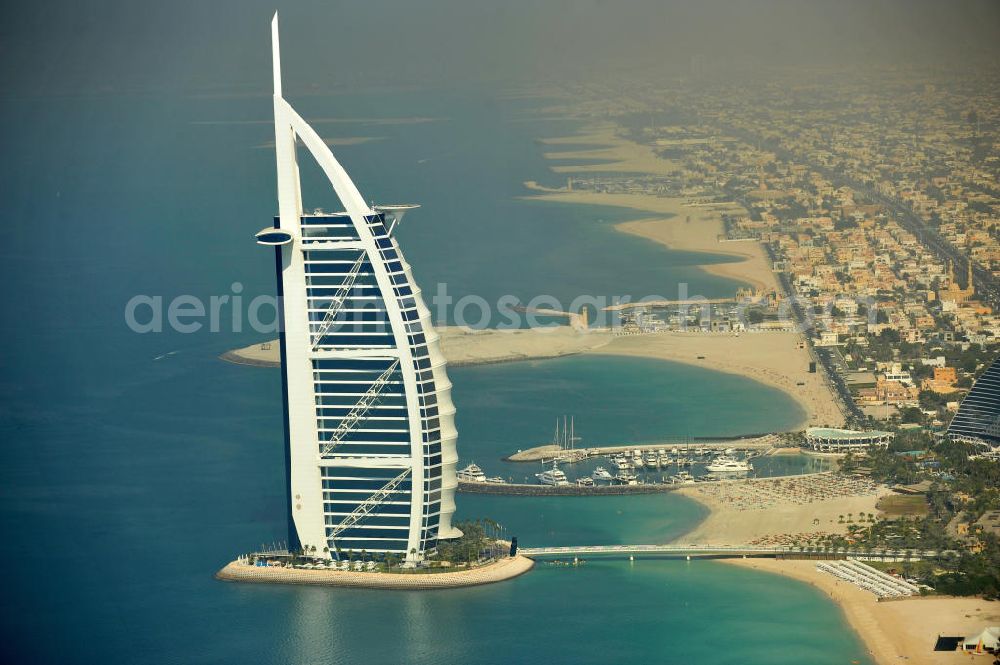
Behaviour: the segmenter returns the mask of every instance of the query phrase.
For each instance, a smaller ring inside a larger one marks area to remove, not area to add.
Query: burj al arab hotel
[[[405,212],[417,206],[369,206],[322,138],[314,131],[282,96],[277,14],[272,23],[275,144],[277,161],[278,217],[255,236],[259,244],[274,247],[282,330],[280,342],[285,420],[287,483],[289,498],[289,547],[322,558],[336,558],[349,551],[401,556],[413,565],[433,551],[438,541],[462,535],[452,524],[457,460],[453,405],[443,357],[423,299],[393,234]],[[343,212],[304,212],[297,159],[299,142],[313,156],[341,202]]]

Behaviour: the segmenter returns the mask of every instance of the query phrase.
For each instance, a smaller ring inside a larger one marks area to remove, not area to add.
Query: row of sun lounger
[[[307,569],[316,569],[339,570],[346,571],[350,570],[359,571],[374,571],[377,567],[376,562],[372,561],[365,562],[360,560],[352,562],[345,560],[338,561],[332,561],[325,564],[321,563],[308,563],[295,567]]]
[[[880,598],[912,596],[920,592],[918,587],[906,581],[890,575],[858,561],[848,560],[844,561],[819,562],[816,569],[826,572],[851,583],[859,587],[870,591]]]

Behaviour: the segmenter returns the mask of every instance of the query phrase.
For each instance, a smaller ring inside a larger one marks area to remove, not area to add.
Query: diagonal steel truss
[[[388,498],[389,496],[410,473],[411,469],[407,468],[360,504],[343,520],[338,524],[330,529],[327,537],[331,542],[344,531],[355,525],[370,513],[375,508]]]
[[[348,295],[353,288],[367,253],[363,250],[331,300],[317,331],[314,335],[312,350],[315,351],[325,335],[333,325],[335,319]]]
[[[322,446],[320,456],[327,457],[340,443],[344,436],[360,422],[361,422],[373,406],[377,403],[380,393],[388,383],[390,377],[399,365],[398,357],[381,374],[340,422]]]

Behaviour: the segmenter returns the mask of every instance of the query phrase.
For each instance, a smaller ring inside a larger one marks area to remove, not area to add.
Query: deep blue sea
[[[627,662],[776,664],[870,662],[836,608],[810,586],[709,562],[595,560],[578,569],[544,566],[510,583],[450,592],[374,592],[217,583],[211,574],[233,556],[285,534],[279,373],[219,362],[218,353],[268,337],[251,330],[234,331],[229,307],[220,332],[136,334],[125,325],[124,306],[133,296],[231,295],[273,294],[272,256],[251,241],[276,209],[269,98],[107,94],[88,97],[4,99],[0,104],[0,185],[5,204],[0,269],[6,296],[0,332],[0,526],[6,543],[0,660],[39,663],[480,663]],[[673,295],[682,281],[705,297],[732,293],[738,284],[697,270],[696,263],[724,259],[672,251],[611,230],[621,211],[524,202],[524,179],[555,183],[534,140],[574,130],[572,123],[539,119],[535,102],[479,93],[432,90],[349,96],[289,95],[305,117],[361,119],[316,124],[323,137],[377,137],[366,143],[335,149],[367,197],[382,202],[420,202],[398,231],[403,248],[428,297],[443,282],[451,294],[528,299],[542,293],[567,302],[577,295]],[[789,397],[743,379],[677,364],[596,357],[453,369],[462,461],[476,461],[492,473],[518,474],[501,456],[549,440],[556,416],[572,413],[585,443],[643,441],[783,429],[801,416]],[[661,542],[680,536],[704,516],[701,507],[677,495],[527,499],[458,495],[461,517],[494,517],[527,544]],[[313,169],[304,168],[308,204],[336,208]],[[388,125],[363,119],[406,116],[430,121]]]

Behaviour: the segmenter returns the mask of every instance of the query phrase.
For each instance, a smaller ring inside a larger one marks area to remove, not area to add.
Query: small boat
[[[715,473],[746,473],[752,470],[752,466],[749,462],[737,460],[723,454],[705,466],[706,470]]]
[[[583,487],[593,487],[595,483],[593,479],[587,476],[583,476],[576,479],[576,485]]]
[[[541,473],[535,474],[541,484],[552,486],[561,486],[570,485],[564,472],[558,468],[557,463],[553,461],[552,469],[545,471]]]
[[[737,453],[737,449],[733,448],[729,448],[725,449],[724,454],[728,456],[732,456],[736,454]]]
[[[486,476],[482,469],[473,462],[466,467],[457,472],[457,480],[464,482],[486,482]]]
[[[679,447],[675,446],[671,448],[671,454],[675,456],[678,456],[680,451],[679,452]]]
[[[499,476],[494,476],[492,477],[487,477],[485,480],[486,483],[495,484],[506,484],[507,481],[503,478]]]
[[[593,480],[598,481],[613,481],[613,476],[603,467],[599,466],[593,471],[592,476]]]

